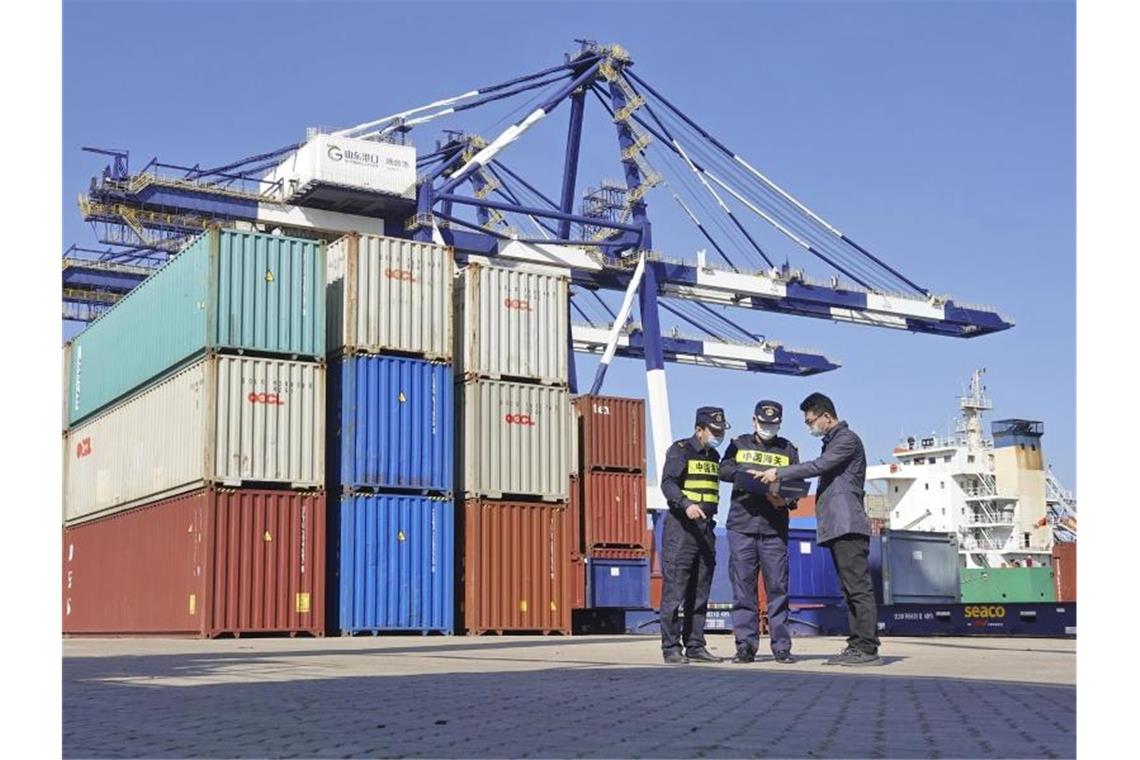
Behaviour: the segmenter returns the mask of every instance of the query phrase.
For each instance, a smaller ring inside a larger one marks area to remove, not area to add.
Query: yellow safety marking
[[[309,592],[299,592],[296,594],[295,607],[296,613],[301,614],[311,613],[311,596]]]
[[[736,459],[737,463],[776,466],[787,466],[791,464],[790,456],[769,452],[750,450],[742,450],[737,452]]]
[[[688,463],[688,474],[702,474],[717,475],[719,471],[719,466],[717,462],[704,460],[690,460]]]
[[[521,612],[528,612],[528,604],[526,600],[520,600],[519,606]]]
[[[401,530],[399,530],[397,536],[398,541],[405,541],[406,537],[405,533]]]
[[[193,616],[196,612],[196,594],[189,594],[189,614]]]
[[[265,280],[268,284],[274,282],[275,278],[273,273],[271,270],[267,270],[265,276]]]
[[[270,531],[267,530],[264,532],[263,539],[266,542],[270,542],[272,541],[272,537]]]

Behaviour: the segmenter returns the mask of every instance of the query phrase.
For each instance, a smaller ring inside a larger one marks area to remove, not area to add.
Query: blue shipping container
[[[453,486],[454,399],[453,374],[449,365],[417,359],[389,356],[358,355],[333,362],[330,368],[328,427],[330,432],[329,461],[330,487],[403,488],[450,492]]]
[[[376,632],[386,630],[406,630],[454,632],[455,519],[454,505],[450,500],[430,497],[384,494],[355,494],[343,496],[329,515],[335,524],[328,533],[339,538],[338,544],[330,549],[329,556],[336,569],[335,579],[330,582],[330,622],[343,633]]]
[[[605,607],[622,608],[648,608],[649,586],[649,568],[648,559],[615,559],[590,557],[587,562],[587,606],[593,608]]]
[[[68,370],[67,424],[73,425],[210,349],[229,349],[322,360],[325,354],[325,245],[318,241],[230,230],[212,230],[200,236],[73,339]]]

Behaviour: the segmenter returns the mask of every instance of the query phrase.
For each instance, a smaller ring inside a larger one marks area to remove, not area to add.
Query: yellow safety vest
[[[682,489],[683,495],[692,501],[716,504],[719,502],[719,483],[718,478],[719,466],[716,461],[692,459],[688,461],[688,467],[686,477]]]

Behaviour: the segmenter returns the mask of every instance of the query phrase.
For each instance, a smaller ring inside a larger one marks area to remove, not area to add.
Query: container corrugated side
[[[305,358],[325,357],[324,244],[313,241],[255,233],[212,230],[196,238],[169,262],[135,288],[74,338],[68,379],[68,423],[73,426],[209,349],[228,349]]]
[[[567,506],[539,503],[470,500],[465,503],[462,530],[464,547],[463,564],[463,625],[469,633],[524,631],[570,633],[572,608]]]
[[[587,603],[590,608],[647,608],[649,601],[649,575],[648,558],[638,559],[616,559],[591,557],[586,560],[587,566]]]
[[[456,283],[456,341],[455,356],[457,377],[469,379],[476,377],[530,379],[545,383],[563,385],[568,382],[568,318],[569,276],[523,267],[510,267],[470,264],[463,270]]]
[[[333,361],[330,365],[329,406],[330,433],[329,478],[337,487],[402,488],[449,492],[453,489],[454,453],[454,384],[450,365],[403,357],[358,355]]]
[[[327,270],[328,332],[327,348],[330,354],[359,352],[374,353],[393,351],[446,360],[452,358],[453,250],[436,244],[380,236],[352,234],[341,238],[329,246]]]
[[[190,634],[207,637],[229,634],[284,632],[324,635],[325,501],[324,492],[237,490],[207,488],[63,530],[63,562],[62,617],[64,634]]]
[[[1054,574],[1055,596],[1057,602],[1077,602],[1077,542],[1059,542],[1054,545],[1052,553],[1052,567]]]
[[[637,473],[598,471],[587,471],[582,474],[582,509],[584,530],[584,545],[588,550],[599,546],[619,546],[649,548],[644,546],[647,519],[645,475]]]
[[[645,472],[646,467],[645,428],[645,404],[641,399],[586,395],[573,398],[572,404],[580,418],[580,457],[582,470],[607,469],[637,472]]]
[[[324,487],[324,451],[325,371],[322,364],[274,359],[210,355],[73,429],[65,436],[64,487],[66,521],[70,523],[121,510],[211,483],[234,486],[274,482],[297,487]]]
[[[359,493],[342,496],[335,514],[337,545],[330,554],[337,576],[330,585],[331,624],[343,633],[376,632],[386,630],[407,630],[453,632],[455,595],[455,504],[450,500],[434,497]]]
[[[566,388],[488,380],[463,383],[460,389],[462,430],[460,436],[461,490],[464,495],[500,498],[506,495],[530,495],[553,501],[567,500],[572,439],[569,430],[572,421]]]
[[[843,603],[843,594],[839,579],[829,550],[818,544],[816,531],[807,529],[790,529],[788,544],[789,568],[789,586],[788,591],[789,601],[794,604],[813,604],[836,605]]]

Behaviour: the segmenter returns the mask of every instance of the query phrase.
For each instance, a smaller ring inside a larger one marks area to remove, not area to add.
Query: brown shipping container
[[[645,437],[645,409],[644,400],[603,396],[578,396],[571,401],[580,419],[581,463],[583,470],[608,469],[638,472],[645,472],[646,464]]]
[[[579,557],[571,561],[570,565],[572,577],[571,581],[572,597],[572,609],[586,609],[586,595],[585,590],[587,565],[584,558]]]
[[[1052,554],[1052,560],[1056,598],[1057,602],[1077,602],[1077,544],[1073,542],[1055,543]]]
[[[205,637],[275,632],[324,634],[325,535],[325,493],[311,492],[208,488],[154,503],[63,530],[63,633],[68,634],[178,634]]]
[[[816,497],[814,494],[802,498],[798,500],[796,509],[789,512],[790,518],[805,518],[816,517]]]
[[[583,473],[582,503],[585,549],[600,546],[632,546],[647,549],[646,542],[647,511],[646,506],[646,483],[644,474],[594,471]]]
[[[571,629],[572,590],[568,524],[569,510],[566,504],[480,500],[467,500],[465,504],[463,519],[463,625],[469,634],[492,632],[526,631],[569,634]]]
[[[569,500],[568,509],[569,549],[571,558],[576,558],[582,556],[583,547],[582,542],[581,484],[580,478],[571,474],[569,481]]]
[[[647,549],[635,547],[595,547],[588,552],[589,558],[602,559],[621,559],[625,560],[648,559],[649,553]]]

